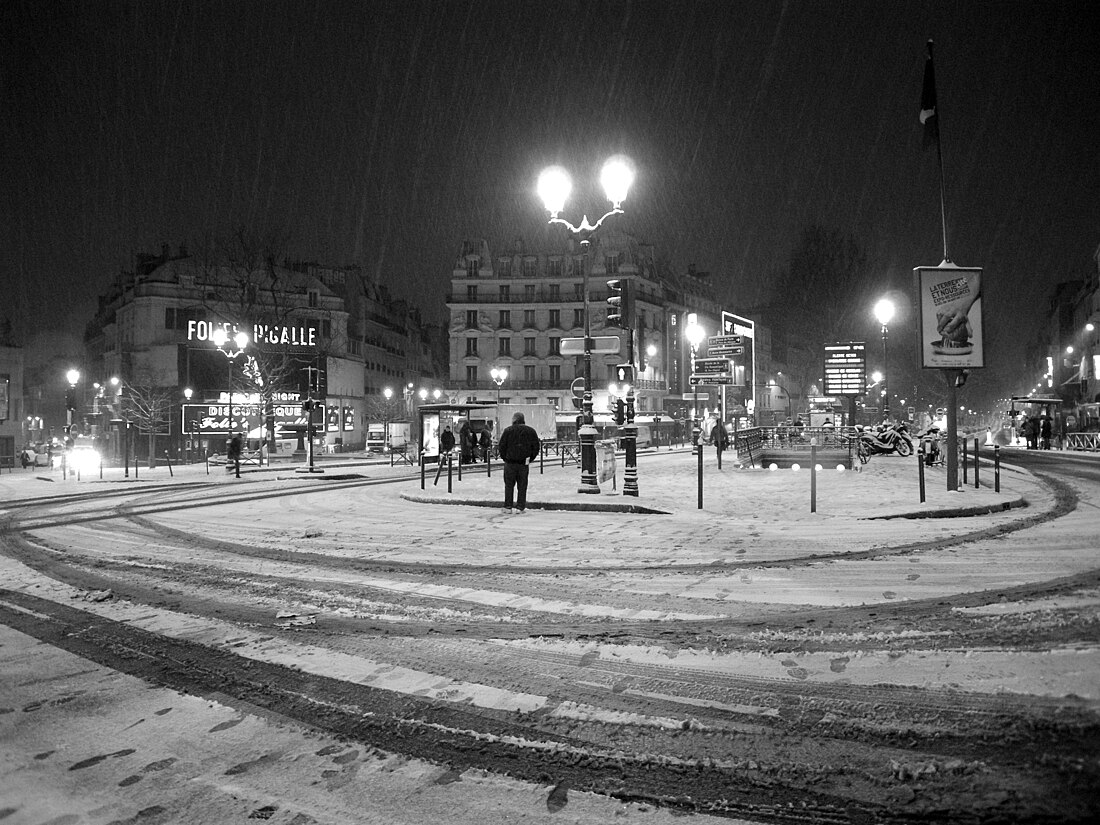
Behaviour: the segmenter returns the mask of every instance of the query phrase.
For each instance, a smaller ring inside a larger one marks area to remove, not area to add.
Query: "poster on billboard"
[[[922,368],[951,369],[984,368],[982,297],[982,268],[959,267],[947,262],[937,267],[918,267],[913,271],[917,275],[921,364]]]

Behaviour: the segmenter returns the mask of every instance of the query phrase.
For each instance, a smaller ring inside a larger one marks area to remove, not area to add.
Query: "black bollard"
[[[994,486],[995,492],[1000,493],[1000,478],[999,445],[994,445]]]

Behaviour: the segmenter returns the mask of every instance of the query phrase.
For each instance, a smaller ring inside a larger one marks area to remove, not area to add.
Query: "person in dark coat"
[[[504,462],[505,503],[503,512],[524,514],[526,510],[526,497],[529,474],[529,465],[540,454],[541,442],[535,430],[525,424],[525,418],[522,412],[516,412],[513,416],[511,425],[502,432],[498,447],[499,453]],[[513,500],[515,496],[515,510],[513,510]]]
[[[444,429],[439,438],[439,460],[441,464],[449,454],[454,450],[455,444],[455,437],[449,424]]]
[[[1047,451],[1051,448],[1052,422],[1050,416],[1044,415],[1040,419],[1039,425],[1040,439],[1040,448]]]
[[[492,438],[489,429],[487,428],[482,430],[479,436],[479,444],[481,452],[481,456],[482,460],[489,460],[492,442]]]

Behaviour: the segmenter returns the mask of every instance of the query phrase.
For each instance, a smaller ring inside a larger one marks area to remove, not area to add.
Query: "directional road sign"
[[[708,340],[707,352],[712,355],[739,355],[744,354],[743,336],[737,335],[724,334],[710,336]]]
[[[577,398],[582,398],[584,393],[584,381],[583,377],[578,377],[573,380],[570,390],[573,396]]]
[[[703,375],[719,374],[728,373],[730,370],[730,363],[728,358],[717,358],[709,357],[707,358],[695,358],[693,364],[693,373]]]
[[[700,375],[694,374],[689,377],[689,385],[733,385],[733,376],[728,373],[724,374],[708,374]]]
[[[621,340],[619,336],[596,336],[589,339],[590,343],[588,351],[593,354],[619,354],[621,347]],[[584,337],[568,337],[560,339],[560,355],[583,355],[585,352]]]

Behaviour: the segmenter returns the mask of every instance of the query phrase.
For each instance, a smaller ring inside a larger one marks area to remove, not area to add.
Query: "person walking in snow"
[[[514,513],[525,514],[530,462],[538,457],[541,447],[541,442],[535,430],[526,424],[523,412],[515,412],[512,418],[512,424],[502,432],[498,447],[499,454],[504,462],[504,476],[505,492],[504,513]]]

